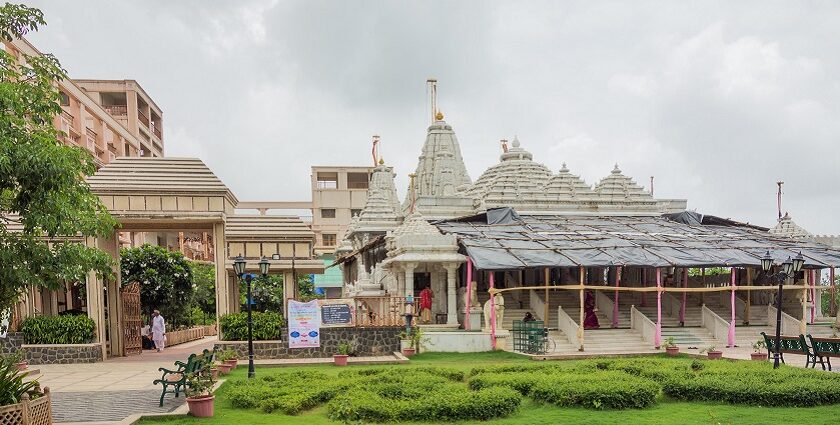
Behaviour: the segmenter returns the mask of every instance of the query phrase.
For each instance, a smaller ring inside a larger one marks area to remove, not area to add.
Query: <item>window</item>
[[[369,177],[368,173],[347,173],[347,181],[348,189],[367,189],[369,186]]]
[[[336,216],[336,210],[334,209],[321,209],[321,218],[335,218]]]
[[[317,181],[317,189],[337,189],[337,184],[338,178],[337,173],[333,172],[318,172],[316,177]]]
[[[351,209],[351,218],[360,215],[361,211],[363,210],[359,209]]]
[[[322,235],[323,245],[326,246],[335,246],[336,244],[336,234],[326,234],[326,233]]]
[[[59,92],[60,96],[60,105],[63,106],[70,106],[70,101],[69,97],[65,92],[61,91]]]

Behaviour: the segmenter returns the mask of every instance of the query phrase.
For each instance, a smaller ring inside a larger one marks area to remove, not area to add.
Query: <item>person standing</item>
[[[432,301],[434,296],[433,292],[430,288],[430,286],[426,286],[420,293],[420,313],[421,319],[423,323],[428,324],[431,322],[431,317]]]
[[[165,326],[165,321],[161,314],[160,314],[159,310],[154,310],[152,316],[152,325],[151,329],[152,333],[152,338],[154,342],[157,352],[161,352],[165,345],[165,337],[166,333]]]

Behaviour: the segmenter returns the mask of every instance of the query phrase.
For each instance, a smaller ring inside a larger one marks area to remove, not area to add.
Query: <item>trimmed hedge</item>
[[[580,375],[566,374],[540,380],[531,388],[530,396],[536,400],[548,402],[560,406],[578,406],[599,409],[614,409],[645,408],[654,405],[661,390],[660,385],[648,379],[635,377],[619,372],[603,372],[594,374]]]
[[[23,334],[25,343],[30,344],[84,344],[93,342],[96,328],[94,321],[86,315],[64,315],[62,316],[33,316],[25,318],[20,325],[20,330]]]
[[[253,325],[252,330],[254,340],[277,340],[281,338],[281,329],[284,323],[284,319],[282,314],[274,312],[252,312],[252,317]],[[223,337],[225,341],[242,341],[247,340],[247,312],[222,315],[220,319],[220,324]]]

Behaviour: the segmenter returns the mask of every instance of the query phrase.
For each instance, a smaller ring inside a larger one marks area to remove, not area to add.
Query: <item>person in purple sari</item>
[[[586,291],[584,299],[584,329],[596,329],[600,328],[598,319],[595,313],[595,298],[591,291]]]

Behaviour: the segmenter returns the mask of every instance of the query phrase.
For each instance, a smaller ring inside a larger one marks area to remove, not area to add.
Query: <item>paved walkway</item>
[[[62,392],[53,394],[52,406],[54,423],[81,422],[111,422],[120,421],[129,416],[136,413],[165,413],[170,412],[182,405],[185,399],[183,395],[178,398],[169,395],[165,398],[163,407],[157,406],[161,390],[136,390],[100,392]]]

